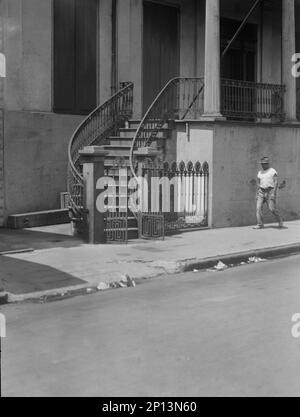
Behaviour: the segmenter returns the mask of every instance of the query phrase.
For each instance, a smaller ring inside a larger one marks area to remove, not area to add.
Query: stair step
[[[137,130],[128,128],[129,129],[124,128],[120,128],[119,131],[120,137],[123,138],[133,138],[135,135],[136,131]],[[168,136],[172,130],[173,129],[165,128],[161,128],[163,129],[159,129],[159,131],[157,137],[164,137],[168,138]],[[150,132],[153,130],[149,129],[145,129],[146,132]]]
[[[124,167],[116,165],[116,158],[114,158],[110,156],[110,157],[105,160],[104,164],[105,168],[112,167],[118,169]],[[125,165],[125,167],[129,167],[130,165],[129,160],[129,156],[128,158],[124,158],[123,163],[123,165]]]
[[[121,143],[123,144],[113,144],[105,145],[105,149],[108,150],[114,149],[119,150],[123,149],[124,150],[130,150],[131,146],[131,143],[125,144]]]
[[[130,128],[137,129],[141,122],[141,120],[130,120],[128,121],[129,127]]]
[[[122,138],[119,136],[110,136],[108,139],[108,145],[117,146],[121,145],[128,146],[130,147],[132,143],[133,139],[133,137],[126,138]]]
[[[129,150],[128,148],[124,149],[124,148],[119,149],[115,148],[106,148],[109,152],[106,156],[106,158],[110,158],[125,157],[129,158]]]

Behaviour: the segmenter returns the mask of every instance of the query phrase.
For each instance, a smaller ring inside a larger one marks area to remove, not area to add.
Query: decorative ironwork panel
[[[108,211],[106,215],[106,227],[105,231],[106,235],[106,243],[128,243],[128,219],[127,212],[116,212]]]
[[[139,213],[139,234],[140,238],[145,239],[164,239],[164,215],[157,213]]]

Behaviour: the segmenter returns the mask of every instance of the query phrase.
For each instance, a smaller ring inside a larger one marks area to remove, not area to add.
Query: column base
[[[286,119],[281,123],[285,124],[289,124],[298,125],[300,124],[300,121],[297,119]]]

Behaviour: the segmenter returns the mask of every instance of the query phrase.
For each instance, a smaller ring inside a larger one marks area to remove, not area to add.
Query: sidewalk
[[[16,296],[13,300],[17,300],[31,297],[34,292],[38,295],[62,291],[68,288],[78,289],[97,286],[101,282],[108,282],[120,281],[125,274],[136,280],[154,277],[164,274],[172,274],[196,267],[200,263],[212,258],[212,263],[216,260],[239,254],[247,256],[252,252],[268,249],[285,248],[300,251],[300,221],[286,222],[287,229],[280,229],[272,225],[268,226],[263,230],[254,230],[250,227],[207,230],[186,233],[176,236],[168,237],[163,241],[135,241],[126,245],[88,245],[68,235],[70,225],[53,226],[19,231],[0,229],[0,281],[0,288]],[[2,253],[10,250],[22,251],[19,253]]]

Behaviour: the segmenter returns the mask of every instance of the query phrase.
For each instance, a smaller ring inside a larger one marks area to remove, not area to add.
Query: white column
[[[220,111],[220,87],[221,89],[220,80],[220,0],[206,0],[206,9],[205,32],[205,82],[204,105],[204,117],[211,117],[213,118],[221,116]]]
[[[286,121],[296,121],[296,78],[293,76],[291,71],[292,67],[292,56],[296,53],[295,28],[295,0],[282,0],[282,79],[286,89],[284,97],[284,111],[286,114]]]

